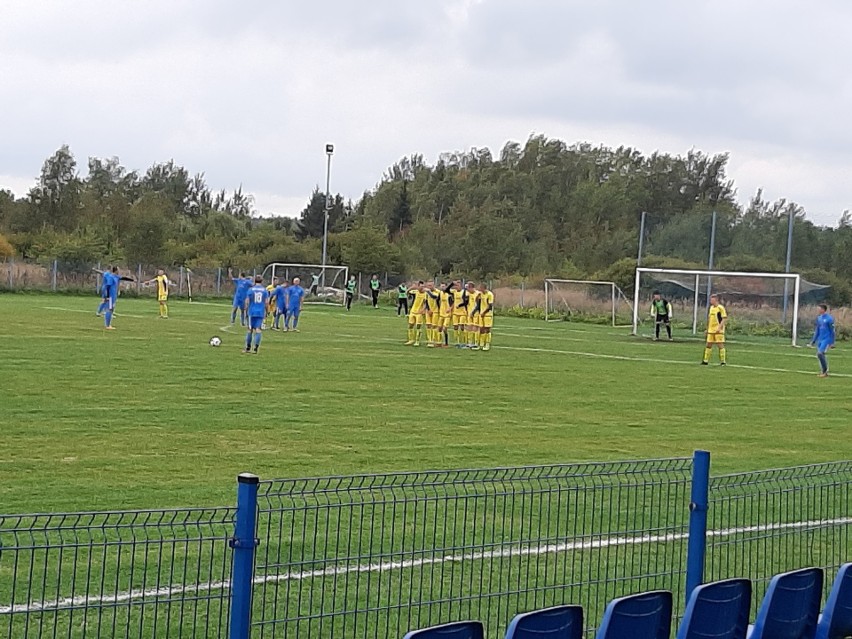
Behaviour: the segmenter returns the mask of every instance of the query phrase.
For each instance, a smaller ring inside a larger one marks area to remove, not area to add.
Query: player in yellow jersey
[[[438,292],[440,305],[438,321],[438,347],[449,348],[449,332],[453,319],[453,309],[454,299],[453,292],[454,282],[449,282],[442,291]]]
[[[168,319],[168,305],[169,287],[173,287],[176,285],[170,281],[164,270],[160,269],[154,278],[143,283],[144,286],[156,284],[157,288],[157,296],[159,307],[159,318],[164,319]]]
[[[479,310],[479,292],[473,282],[468,282],[466,286],[467,310],[467,322],[466,326],[467,344],[467,348],[474,350],[478,350],[479,330],[480,315]]]
[[[270,284],[266,286],[266,288],[268,295],[266,310],[266,315],[264,319],[264,328],[272,328],[274,324],[274,321],[277,309],[277,303],[273,296],[274,293],[277,286],[277,278],[273,277]]]
[[[408,293],[412,300],[408,317],[408,341],[404,344],[414,346],[419,346],[421,333],[425,314],[426,293],[423,281],[419,281],[417,285],[413,285],[408,289]]]
[[[710,296],[710,307],[708,310],[708,322],[706,334],[706,342],[703,359],[701,365],[708,365],[712,354],[713,345],[716,345],[719,351],[720,363],[722,366],[726,365],[725,331],[727,322],[727,313],[725,307],[719,303],[719,298],[716,294]]]
[[[426,284],[426,294],[425,317],[427,336],[427,346],[431,348],[435,347],[438,343],[439,338],[438,331],[440,307],[440,296],[433,283],[430,282]]]
[[[463,348],[465,340],[465,329],[467,318],[465,299],[465,293],[461,285],[461,281],[457,281],[453,282],[452,295],[453,312],[452,317],[452,324],[454,331],[454,335],[456,348]]]
[[[479,345],[481,350],[485,351],[489,351],[491,347],[491,333],[493,325],[494,293],[489,290],[484,282],[479,289],[479,310],[480,324]]]

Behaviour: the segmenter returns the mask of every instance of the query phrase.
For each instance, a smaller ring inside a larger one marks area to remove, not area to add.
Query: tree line
[[[594,277],[621,280],[629,278],[635,264],[641,211],[646,211],[646,264],[700,268],[707,265],[712,212],[717,214],[716,264],[720,269],[783,271],[789,215],[794,216],[793,270],[818,283],[832,285],[834,303],[848,303],[852,269],[852,216],[845,211],[836,227],[819,227],[806,218],[803,208],[788,200],[766,201],[759,190],[745,207],[738,205],[734,183],[726,174],[728,155],[690,151],[684,155],[642,154],[634,149],[574,144],[535,135],[522,144],[508,142],[495,158],[488,148],[442,154],[433,166],[417,154],[397,161],[354,203],[337,194],[329,199],[316,187],[299,218],[259,218],[252,197],[241,190],[212,192],[201,173],[193,175],[172,161],[151,166],[143,173],[126,169],[117,158],[89,158],[84,177],[70,149],[64,145],[45,161],[36,185],[22,198],[0,190],[0,256],[85,264],[99,261],[164,265],[257,267],[273,261],[319,263],[325,208],[329,209],[329,260],[363,272],[387,272],[412,277],[462,274],[472,277]]]

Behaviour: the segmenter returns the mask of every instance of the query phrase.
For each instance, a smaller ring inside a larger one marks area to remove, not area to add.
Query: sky
[[[795,201],[816,224],[835,225],[845,209],[852,209],[852,58],[847,45],[852,6],[850,0],[715,0],[312,0],[147,0],[143,2],[92,0],[1,0],[0,21],[0,186],[23,196],[38,175],[43,161],[64,143],[69,145],[84,173],[88,157],[116,157],[135,171],[172,158],[193,173],[203,172],[212,189],[241,187],[254,195],[259,213],[297,216],[315,187],[326,188],[326,143],[334,143],[330,189],[354,200],[380,182],[383,172],[401,157],[418,153],[434,164],[440,153],[489,146],[496,156],[507,141],[524,142],[532,133],[574,142],[634,147],[643,153],[730,153],[728,172],[744,204],[761,188],[765,199]]]

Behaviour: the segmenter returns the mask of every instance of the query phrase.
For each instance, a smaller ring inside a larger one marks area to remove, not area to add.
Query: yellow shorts
[[[469,326],[473,326],[477,327],[480,326],[480,316],[478,315],[469,315],[467,321],[467,325]]]
[[[706,343],[711,344],[725,344],[725,333],[707,333],[706,338]]]
[[[160,294],[159,296],[158,294],[158,302],[166,302],[168,299],[168,295],[164,295]]]
[[[452,322],[453,326],[464,325],[467,323],[467,314],[454,314],[452,317]]]
[[[436,314],[433,312],[426,312],[425,316],[425,320],[427,325],[432,325],[432,326],[436,325]]]
[[[483,315],[480,319],[480,326],[483,328],[489,328],[489,329],[493,327],[493,315]]]
[[[410,313],[408,317],[408,321],[409,325],[415,325],[419,326],[423,324],[424,317],[422,313]]]
[[[448,328],[452,326],[452,315],[446,315],[444,316],[440,316],[438,320],[438,324],[437,325],[441,328]]]

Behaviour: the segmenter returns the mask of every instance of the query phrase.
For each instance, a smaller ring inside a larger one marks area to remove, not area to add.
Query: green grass
[[[690,455],[696,447],[712,450],[714,473],[850,458],[852,439],[848,437],[850,360],[840,347],[829,355],[835,376],[821,381],[812,351],[791,348],[780,340],[730,337],[728,368],[697,366],[703,346],[689,336],[671,344],[630,337],[627,329],[497,317],[493,350],[488,353],[404,347],[404,324],[390,309],[307,307],[300,334],[265,333],[260,356],[240,354],[243,333],[228,326],[228,305],[173,301],[169,321],[157,320],[154,300],[120,299],[115,332],[105,332],[94,314],[97,298],[0,294],[0,501],[4,512],[20,512],[233,504],[236,474],[247,470],[266,478],[440,468],[479,467]],[[223,347],[211,349],[207,341],[213,334],[223,337]]]

